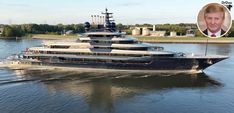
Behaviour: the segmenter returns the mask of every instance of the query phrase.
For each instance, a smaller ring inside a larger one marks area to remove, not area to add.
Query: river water
[[[0,113],[189,113],[232,113],[234,109],[234,44],[208,44],[208,54],[217,54],[230,56],[230,58],[214,65],[206,69],[204,73],[198,74],[170,74],[140,73],[102,72],[78,71],[74,72],[55,70],[12,70],[4,68],[0,68]],[[42,41],[38,40],[0,40],[0,59],[2,60],[13,54],[18,53],[28,47],[40,45]],[[191,53],[191,52],[204,54],[205,52],[206,45],[202,44],[156,44],[162,46],[167,50],[186,52]]]

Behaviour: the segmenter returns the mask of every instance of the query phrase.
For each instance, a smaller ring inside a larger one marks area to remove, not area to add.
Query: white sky
[[[176,23],[196,23],[197,15],[201,8],[207,4],[213,2],[217,3],[221,3],[222,0],[159,0],[99,0],[0,0],[0,24],[21,24],[26,23],[49,24],[56,24],[60,23],[65,24],[72,24],[83,23],[86,21],[91,21],[90,15],[98,15],[108,7],[109,11],[114,13],[114,18],[116,21],[116,23],[131,24],[137,24],[148,23],[153,24]],[[231,15],[234,16],[234,8],[232,8]]]

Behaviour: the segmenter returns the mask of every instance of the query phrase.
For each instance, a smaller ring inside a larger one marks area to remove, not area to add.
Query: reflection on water
[[[231,53],[232,49],[231,50],[231,45],[227,44],[211,44],[207,45],[207,54],[214,54],[225,55],[229,55],[227,54]],[[206,45],[204,44],[203,46],[199,45],[201,46],[198,45],[198,48],[201,50],[205,50],[206,49]],[[205,51],[204,52],[205,54]]]
[[[76,97],[80,97],[84,98],[85,102],[89,107],[91,111],[100,112],[112,112],[114,104],[117,101],[133,98],[139,95],[145,95],[154,92],[154,93],[164,91],[175,88],[209,88],[211,87],[218,88],[222,86],[222,84],[203,73],[197,74],[168,74],[164,73],[160,74],[156,73],[146,73],[144,74],[140,73],[136,73],[108,72],[94,72],[80,71],[74,72],[64,71],[40,70],[14,70],[19,80],[9,81],[1,81],[0,85],[12,84],[13,83],[37,82],[42,84],[48,91],[50,95],[55,95],[62,92]]]

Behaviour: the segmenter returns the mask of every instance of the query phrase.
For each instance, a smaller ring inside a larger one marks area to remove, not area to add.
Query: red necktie
[[[214,34],[212,34],[211,37],[216,37],[216,35]]]

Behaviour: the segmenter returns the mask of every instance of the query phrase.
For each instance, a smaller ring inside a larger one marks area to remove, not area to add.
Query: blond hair
[[[222,12],[223,14],[223,18],[225,18],[225,10],[223,6],[219,4],[215,3],[211,4],[210,4],[205,8],[204,12],[204,16],[205,18],[207,13],[211,13]]]

